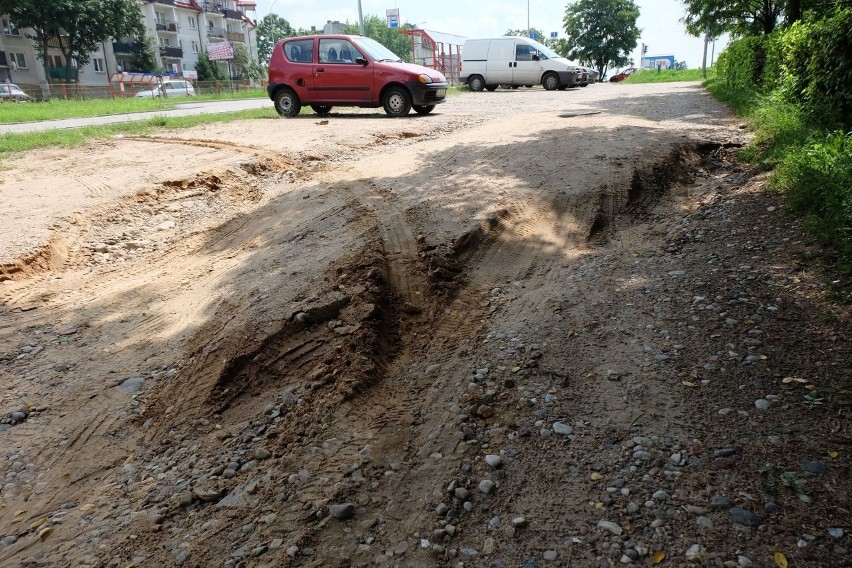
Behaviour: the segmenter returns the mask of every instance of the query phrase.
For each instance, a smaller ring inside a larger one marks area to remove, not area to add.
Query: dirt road
[[[778,197],[762,192],[763,179],[737,164],[732,151],[748,140],[735,119],[696,84],[634,86],[603,84],[565,92],[523,90],[457,95],[430,116],[393,120],[368,110],[210,126],[149,137],[115,139],[79,150],[37,151],[4,163],[0,236],[0,474],[0,564],[11,566],[593,566],[634,565],[769,566],[781,552],[792,566],[847,566],[849,542],[849,319],[808,266],[808,247]]]

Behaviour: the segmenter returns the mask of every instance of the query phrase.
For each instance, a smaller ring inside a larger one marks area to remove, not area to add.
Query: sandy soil
[[[737,163],[733,151],[748,141],[747,132],[697,84],[635,86],[603,84],[565,92],[520,89],[456,96],[430,116],[393,120],[371,111],[216,125],[147,137],[116,139],[81,149],[33,152],[4,163],[0,260],[0,563],[5,566],[602,566],[629,565],[771,566],[781,553],[790,566],[849,566],[850,347],[848,310],[832,301],[831,288],[810,266],[812,252],[778,196],[763,192],[764,178]]]

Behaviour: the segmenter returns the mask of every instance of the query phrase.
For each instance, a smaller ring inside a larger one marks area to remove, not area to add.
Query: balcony
[[[242,20],[244,14],[242,12],[232,9],[224,8],[221,10],[225,17],[226,18],[238,20]]]
[[[113,42],[113,52],[117,54],[137,54],[141,52],[142,48],[141,44],[138,42]]]
[[[155,22],[156,30],[160,32],[177,33],[178,28],[176,22],[168,20]]]
[[[61,67],[49,66],[49,78],[59,80],[77,80],[78,76],[78,68],[75,66],[70,67],[68,71],[68,76],[66,76],[66,67]]]
[[[233,32],[228,31],[227,34],[227,41],[234,41],[238,42],[245,43],[245,37],[243,33]]]
[[[160,47],[160,53],[163,58],[175,58],[179,59],[183,57],[183,52],[182,48],[174,47]]]
[[[224,28],[214,27],[207,27],[207,37],[218,38],[226,38],[226,31]]]
[[[200,3],[202,7],[205,12],[213,13],[217,13],[221,14],[224,7],[221,2],[217,2],[202,0]]]

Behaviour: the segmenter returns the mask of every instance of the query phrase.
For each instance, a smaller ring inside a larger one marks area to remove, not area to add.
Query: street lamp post
[[[361,0],[358,0],[358,4],[359,24],[359,32],[361,36],[364,36],[365,34],[364,24],[362,12]]]

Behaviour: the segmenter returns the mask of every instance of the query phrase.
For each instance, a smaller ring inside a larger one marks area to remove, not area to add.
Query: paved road
[[[272,102],[267,98],[217,101],[202,101],[178,104],[175,109],[94,117],[67,119],[0,125],[0,134],[38,132],[59,129],[77,128],[87,126],[110,124],[144,120],[159,116],[166,116],[170,117],[229,112],[260,108],[272,108]]]

